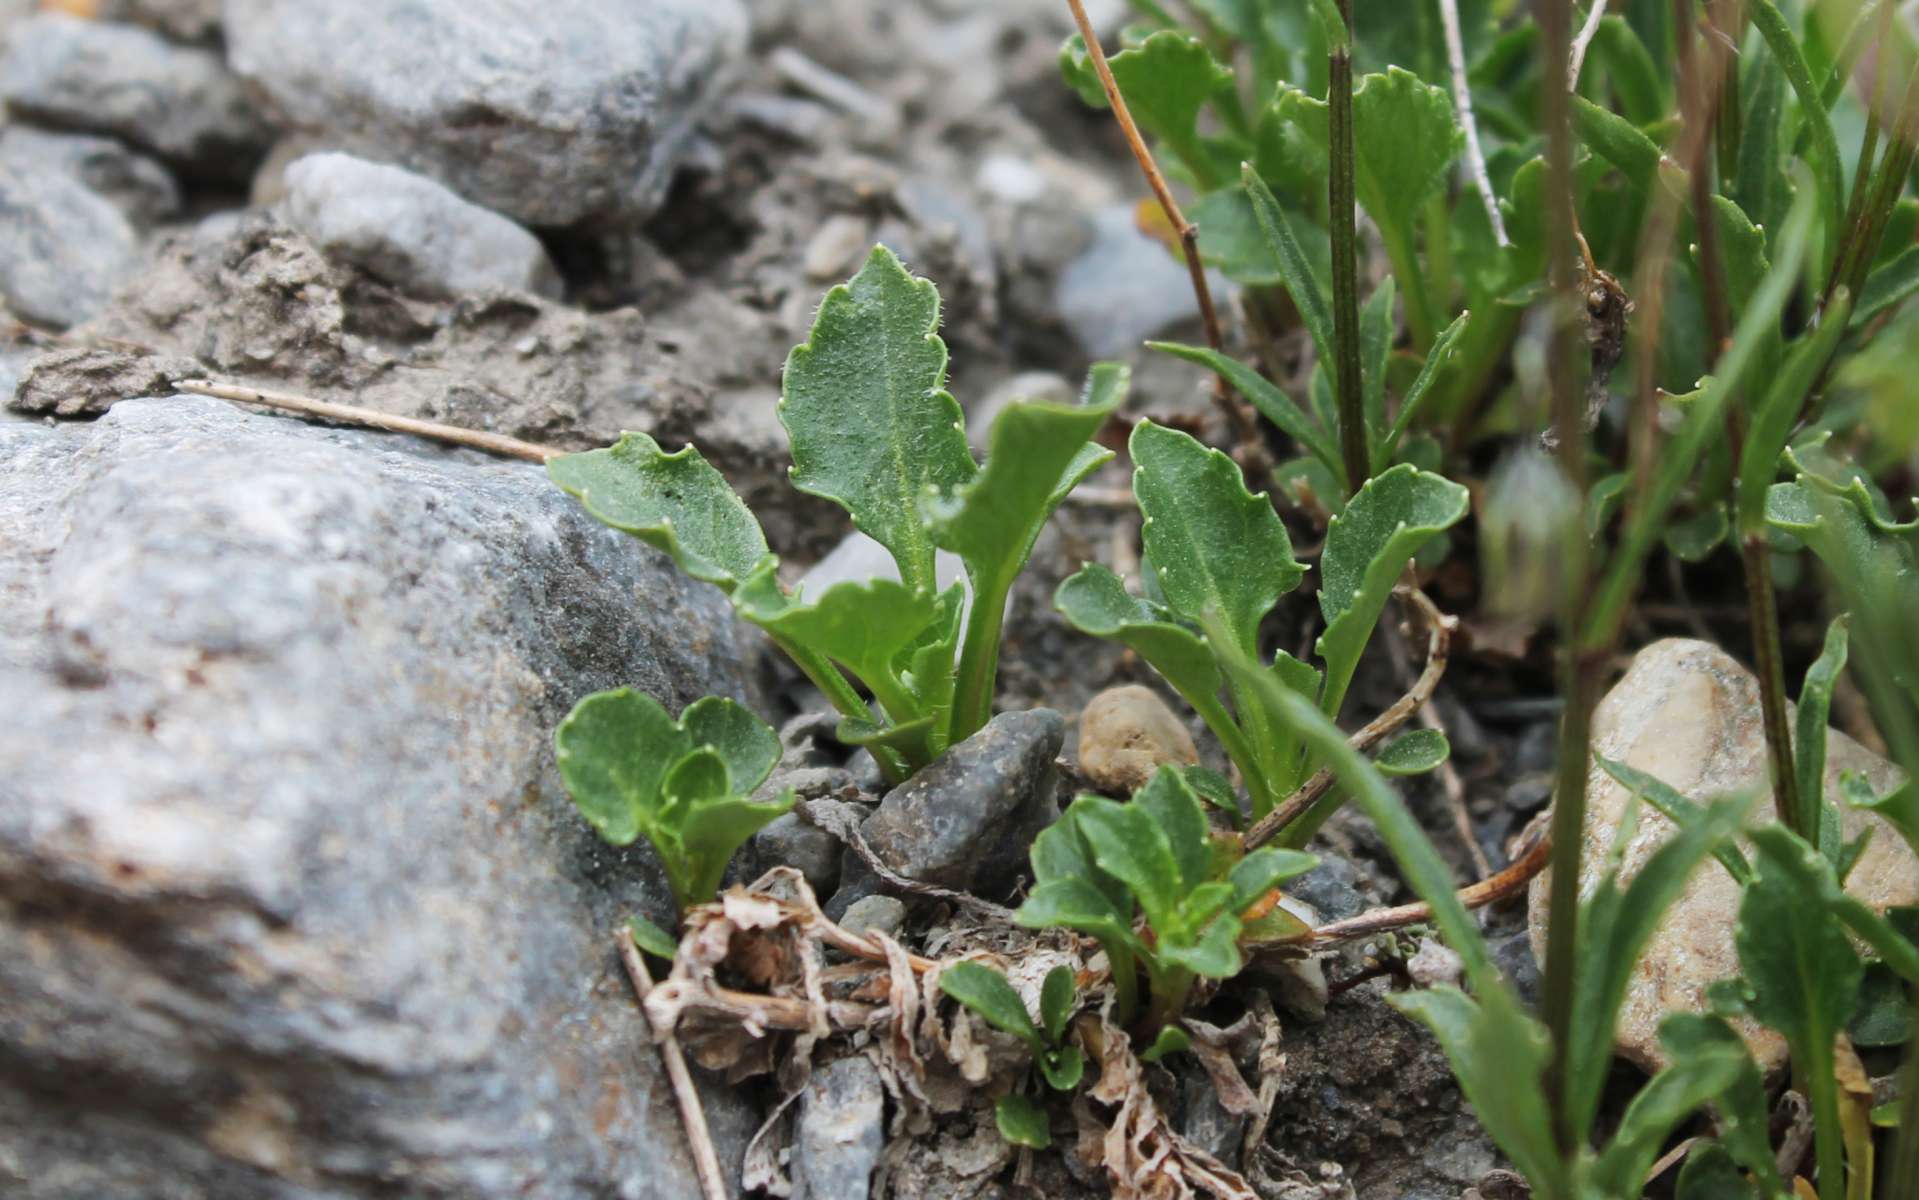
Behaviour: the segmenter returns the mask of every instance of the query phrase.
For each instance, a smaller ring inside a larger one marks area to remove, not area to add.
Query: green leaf
[[[1168,1055],[1185,1051],[1190,1048],[1191,1039],[1184,1029],[1170,1024],[1161,1028],[1152,1044],[1139,1057],[1141,1062],[1150,1064],[1158,1062]]]
[[[1059,1091],[1071,1091],[1080,1083],[1084,1073],[1084,1058],[1078,1047],[1068,1045],[1052,1049],[1040,1055],[1037,1060],[1042,1075],[1050,1087]]]
[[[1161,766],[1133,798],[1130,808],[1149,817],[1162,833],[1177,869],[1177,892],[1183,896],[1208,880],[1213,871],[1213,853],[1209,843],[1209,830],[1203,805],[1181,772],[1169,766]]]
[[[1869,275],[1862,286],[1858,304],[1852,318],[1853,325],[1862,324],[1902,302],[1919,290],[1919,246],[1909,246],[1890,261],[1880,266]]]
[[[1910,781],[1902,783],[1884,796],[1875,796],[1870,784],[1858,775],[1849,772],[1841,777],[1841,794],[1848,806],[1869,810],[1892,825],[1915,854],[1919,854],[1919,788]]]
[[[709,696],[695,701],[682,712],[679,722],[692,746],[703,746],[713,749],[727,766],[733,790],[749,795],[769,776],[781,757],[782,748],[777,734],[749,710],[728,698]]]
[[[1134,908],[1132,896],[1123,883],[1101,870],[1095,862],[1092,849],[1085,839],[1080,823],[1086,808],[1076,799],[1061,817],[1037,836],[1029,856],[1038,884],[1069,883],[1083,885],[1094,890],[1098,900],[1093,906],[1129,928]]]
[[[1508,997],[1477,1002],[1451,986],[1388,995],[1387,1003],[1431,1030],[1446,1052],[1465,1095],[1485,1129],[1541,1193],[1547,1196],[1567,1196],[1564,1162],[1554,1142],[1550,1124],[1551,1106],[1543,1092],[1542,1081],[1550,1056],[1547,1032]]]
[[[1830,361],[1846,331],[1851,295],[1841,286],[1827,303],[1819,328],[1798,340],[1772,378],[1756,408],[1741,459],[1738,490],[1739,526],[1742,532],[1759,532],[1763,527],[1766,490],[1778,473],[1780,459],[1811,390]]]
[[[1912,1004],[1898,975],[1881,962],[1868,965],[1862,980],[1858,1006],[1847,1026],[1847,1032],[1855,1046],[1873,1048],[1904,1045],[1910,1040],[1913,1028]]]
[[[1418,375],[1402,399],[1399,411],[1384,439],[1378,443],[1373,460],[1374,473],[1378,474],[1390,464],[1404,436],[1411,427],[1443,365],[1450,360],[1455,345],[1468,326],[1471,313],[1462,312],[1435,340]]]
[[[628,431],[613,447],[556,457],[547,461],[548,476],[599,520],[669,553],[685,573],[728,591],[774,560],[757,521],[720,474],[690,445],[667,455],[648,434]]]
[[[738,595],[739,614],[781,639],[812,649],[849,669],[870,687],[894,724],[904,725],[926,717],[899,673],[901,657],[943,613],[939,598],[929,589],[913,589],[887,578],[836,583],[816,598],[791,601],[782,596],[772,600],[758,589],[743,589]]]
[[[1037,1056],[1047,1049],[1046,1040],[1032,1021],[1019,994],[1000,972],[977,962],[962,961],[954,963],[941,972],[939,982],[942,991],[971,1010],[993,1027],[1027,1042]]]
[[[1799,697],[1794,729],[1794,766],[1799,803],[1798,823],[1801,830],[1816,831],[1819,850],[1836,863],[1842,833],[1837,812],[1825,800],[1827,728],[1833,692],[1844,668],[1848,652],[1847,625],[1842,617],[1829,624],[1821,655],[1807,671]]]
[[[1044,1110],[1026,1096],[1015,1093],[1001,1098],[995,1105],[996,1125],[1006,1142],[1038,1150],[1048,1149],[1052,1143],[1049,1120]]]
[[[1741,1039],[1719,1020],[1690,1014],[1675,1014],[1662,1023],[1661,1032],[1672,1052],[1672,1063],[1656,1075],[1629,1103],[1611,1144],[1601,1153],[1592,1173],[1602,1195],[1640,1195],[1651,1167],[1673,1130],[1696,1110],[1739,1084],[1754,1067]],[[1665,1038],[1669,1025],[1678,1036]]]
[[[1390,777],[1416,775],[1434,770],[1450,756],[1450,745],[1443,731],[1435,729],[1417,729],[1400,736],[1385,746],[1375,757],[1374,763],[1381,773]]]
[[[1158,961],[1205,977],[1224,979],[1238,974],[1243,964],[1237,945],[1241,927],[1237,918],[1229,915],[1219,915],[1195,939],[1164,937],[1157,948]]]
[[[922,499],[926,525],[935,545],[960,555],[971,579],[975,599],[959,670],[951,741],[967,738],[990,720],[1002,623],[1008,594],[1047,520],[1061,501],[1084,477],[1114,456],[1090,441],[1125,397],[1131,370],[1121,364],[1101,363],[1090,371],[1084,402],[1075,406],[1033,402],[1010,404],[996,416],[989,437],[989,454],[984,470],[949,494],[931,494]]]
[[[1680,1170],[1676,1188],[1676,1200],[1759,1200],[1759,1194],[1754,1185],[1722,1146],[1714,1142],[1701,1141],[1694,1144]]]
[[[1252,204],[1255,217],[1279,275],[1296,306],[1314,344],[1320,362],[1333,363],[1333,326],[1326,288],[1312,267],[1293,230],[1291,221],[1266,184],[1251,168],[1242,171],[1242,180]],[[1323,154],[1325,143],[1323,127],[1318,143]]]
[[[557,765],[564,782],[578,809],[607,842],[617,846],[629,845],[647,828],[666,771],[691,748],[691,740],[654,699],[627,687],[588,695],[576,704],[555,733]]]
[[[1339,453],[1325,430],[1290,397],[1256,371],[1231,357],[1207,348],[1162,342],[1147,342],[1148,347],[1205,367],[1222,375],[1270,422],[1335,472],[1342,470]]]
[[[1055,1044],[1060,1042],[1066,1030],[1066,1024],[1073,1014],[1078,998],[1074,971],[1068,965],[1054,967],[1043,980],[1041,996],[1042,1023],[1049,1040]]]
[[[1237,467],[1225,454],[1205,446],[1188,435],[1142,420],[1131,435],[1129,447],[1136,466],[1133,489],[1144,517],[1142,540],[1170,610],[1194,622],[1207,612],[1219,614],[1239,646],[1255,647],[1258,625],[1280,597],[1297,586],[1305,570],[1294,559],[1286,530],[1264,495],[1249,494]]]
[[[1073,806],[1084,809],[1079,817],[1080,827],[1100,869],[1126,884],[1154,929],[1164,931],[1176,927],[1178,909],[1186,891],[1168,835],[1148,812],[1096,797],[1081,797]]]
[[[1772,826],[1752,832],[1752,839],[1761,859],[1774,867],[1778,875],[1791,880],[1805,906],[1816,909],[1822,906],[1901,977],[1919,987],[1919,948],[1886,917],[1880,915],[1862,901],[1843,890],[1832,863],[1782,826]]]
[[[1625,999],[1632,972],[1651,939],[1706,857],[1740,830],[1752,798],[1744,796],[1716,801],[1697,821],[1685,825],[1651,855],[1629,883],[1620,888],[1615,872],[1609,871],[1584,902],[1581,909],[1577,983],[1567,1060],[1566,1101],[1573,1129],[1588,1129],[1596,1115],[1612,1059],[1618,1013]]]
[[[1705,819],[1707,810],[1651,774],[1596,753],[1593,760],[1608,774],[1637,798],[1646,801],[1681,829],[1694,827]],[[1751,881],[1753,869],[1735,842],[1728,840],[1719,843],[1712,853],[1736,882],[1743,886]]]
[[[577,806],[608,842],[626,846],[642,833],[654,845],[680,908],[711,898],[736,848],[764,825],[790,809],[795,799],[790,791],[770,803],[756,804],[738,797],[742,777],[756,787],[777,760],[778,743],[774,733],[728,699],[711,697],[690,706],[676,724],[654,700],[629,688],[594,694],[580,701],[554,734],[559,771]],[[730,764],[736,762],[746,774],[737,778]]]
[[[1579,96],[1573,96],[1574,128],[1580,139],[1595,153],[1623,173],[1635,191],[1644,194],[1650,189],[1656,177],[1663,154],[1657,143],[1626,119]]]
[[[778,413],[792,443],[794,485],[801,491],[837,502],[853,517],[854,525],[890,550],[908,591],[934,591],[934,544],[922,521],[920,502],[929,489],[946,491],[971,480],[978,470],[967,448],[961,408],[945,389],[946,348],[936,333],[940,300],[932,283],[912,276],[889,249],[877,246],[858,275],[824,295],[807,342],[793,349],[786,364]]]
[[[1751,0],[1745,10],[1783,71],[1799,102],[1799,115],[1812,134],[1820,225],[1829,247],[1837,237],[1841,215],[1842,189],[1838,143],[1819,89],[1815,84],[1790,25],[1773,0]]]
[[[1663,540],[1668,552],[1683,562],[1695,563],[1703,561],[1720,545],[1724,543],[1730,531],[1730,523],[1724,505],[1714,504],[1703,511],[1672,523],[1666,529]]]
[[[1108,66],[1136,123],[1164,143],[1205,191],[1222,184],[1220,167],[1206,150],[1197,126],[1200,113],[1214,97],[1232,86],[1233,74],[1217,62],[1201,41],[1176,30],[1165,30],[1153,34],[1138,45],[1108,57]],[[1105,97],[1093,76],[1083,40],[1075,35],[1061,52],[1062,72],[1089,105],[1105,108]]]
[[[1735,178],[1722,184],[1729,185],[1740,206],[1766,223],[1783,211],[1785,180],[1781,165],[1780,135],[1786,85],[1776,59],[1762,58],[1749,62],[1742,86],[1746,93],[1740,129]]]
[[[641,951],[669,961],[675,958],[678,946],[677,940],[664,929],[643,915],[635,914],[629,920],[629,933],[634,943]]]
[[[1426,345],[1437,330],[1415,249],[1414,232],[1427,199],[1443,186],[1453,163],[1464,148],[1464,135],[1457,122],[1453,103],[1445,89],[1427,84],[1413,73],[1394,66],[1360,79],[1353,94],[1355,187],[1358,200],[1376,225],[1407,303],[1407,316],[1417,345]],[[1319,146],[1328,145],[1328,105],[1296,89],[1283,87],[1277,102],[1282,112]]]
[[[1318,865],[1319,859],[1313,854],[1267,846],[1257,849],[1233,865],[1226,878],[1232,890],[1225,909],[1236,918],[1286,880],[1306,873]]]
[[[1629,121],[1642,126],[1660,120],[1668,111],[1667,84],[1653,58],[1628,21],[1616,15],[1602,17],[1592,45],[1597,58],[1605,63],[1613,87]]]
[[[1409,560],[1434,535],[1462,519],[1470,504],[1466,488],[1403,463],[1378,474],[1354,495],[1343,512],[1332,518],[1322,556],[1322,583],[1319,599],[1328,626],[1315,646],[1326,663],[1326,681],[1320,707],[1336,717],[1359,658],[1394,587]]]
[[[1360,313],[1359,330],[1362,388],[1362,401],[1368,445],[1378,446],[1386,430],[1385,411],[1386,372],[1391,353],[1394,331],[1393,312],[1395,289],[1392,277],[1388,275],[1375,290]]]

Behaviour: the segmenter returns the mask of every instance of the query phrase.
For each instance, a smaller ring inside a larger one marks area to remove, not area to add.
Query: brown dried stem
[[[1221,327],[1199,253],[1197,227],[1186,219],[1133,119],[1115,79],[1082,0],[1066,0],[1112,112],[1160,208],[1178,236],[1210,349],[1223,351]],[[1242,468],[1269,467],[1263,441],[1249,405],[1235,399],[1225,375],[1216,373],[1212,393],[1215,403],[1225,416],[1239,446]]]
[[[174,390],[340,422],[428,438],[500,455],[542,463],[565,452],[497,434],[385,413],[370,409],[315,400],[290,394],[201,379],[175,381]]]
[[[1429,701],[1445,671],[1449,657],[1451,636],[1458,619],[1442,613],[1421,590],[1401,585],[1394,593],[1421,610],[1428,627],[1428,656],[1424,670],[1406,694],[1348,739],[1354,750],[1367,751],[1404,724]],[[1322,769],[1247,832],[1243,842],[1248,851],[1271,840],[1310,809],[1332,786],[1336,777],[1330,768]]]
[[[683,1118],[696,1169],[706,1200],[726,1200],[729,1195],[701,1103],[679,1043],[670,1029],[656,1040]],[[642,1014],[644,1020],[644,1001],[655,985],[641,955],[630,934],[622,930],[616,937],[620,957],[630,981],[642,1003]]]

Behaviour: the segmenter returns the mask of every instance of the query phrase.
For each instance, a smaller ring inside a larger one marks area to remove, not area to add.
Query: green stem
[[[1176,1019],[1182,1012],[1195,979],[1194,974],[1188,969],[1176,967],[1168,968],[1162,972],[1153,970],[1149,962],[1149,979],[1152,994],[1145,1022],[1146,1029],[1154,1033]]]
[[[1181,690],[1182,697],[1188,701],[1220,743],[1228,758],[1240,772],[1249,794],[1256,819],[1272,809],[1282,799],[1268,779],[1261,761],[1244,732],[1216,696],[1192,694]]]
[[[1813,1116],[1819,1200],[1842,1200],[1845,1195],[1845,1176],[1843,1134],[1841,1127],[1833,1045],[1829,1043],[1822,1046],[1817,1044],[1804,1047],[1805,1076],[1804,1081]]]
[[[1817,843],[1817,798],[1798,796],[1791,733],[1786,710],[1786,689],[1780,624],[1770,562],[1770,548],[1764,532],[1751,532],[1741,535],[1741,548],[1757,672],[1760,684],[1762,713],[1775,806],[1781,824],[1811,842]]]
[[[1423,352],[1429,348],[1438,330],[1438,323],[1419,256],[1415,251],[1409,231],[1379,223],[1378,228],[1391,270],[1405,298],[1405,308],[1408,326],[1415,352]]]
[[[871,721],[873,715],[865,702],[838,668],[823,656],[769,631],[772,640],[843,715]],[[897,784],[904,781],[909,773],[904,758],[890,747],[874,745],[870,749],[889,783]]]
[[[1136,959],[1131,948],[1117,942],[1102,939],[1101,944],[1107,955],[1115,991],[1115,1007],[1117,1020],[1122,1026],[1130,1023],[1138,1009],[1138,969]]]
[[[1919,1039],[1908,1042],[1900,1077],[1899,1095],[1905,1099],[1900,1108],[1900,1118],[1887,1185],[1889,1189],[1886,1194],[1896,1196],[1919,1196]],[[1915,1007],[1915,1015],[1919,1017],[1919,1007]]]
[[[993,587],[980,588],[976,579],[974,599],[966,618],[966,627],[959,661],[954,706],[950,717],[948,744],[958,743],[979,730],[991,719],[1001,636],[1011,577]]]
[[[1329,52],[1329,214],[1332,252],[1333,318],[1336,362],[1334,368],[1341,447],[1349,496],[1368,480],[1370,460],[1364,417],[1358,322],[1355,169],[1352,91],[1352,0],[1337,0],[1347,36]]]

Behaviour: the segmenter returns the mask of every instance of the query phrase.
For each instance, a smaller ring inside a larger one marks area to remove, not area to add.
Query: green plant
[[[891,554],[900,578],[839,583],[817,596],[789,596],[758,523],[721,476],[690,446],[669,454],[645,433],[629,432],[613,447],[551,459],[548,473],[594,516],[671,554],[682,570],[727,592],[738,615],[762,628],[843,714],[842,740],[869,746],[891,779],[900,780],[985,724],[991,713],[1006,599],[1044,523],[1068,492],[1112,454],[1090,441],[1123,398],[1129,374],[1119,365],[1094,366],[1080,405],[1011,404],[994,419],[983,469],[968,451],[960,406],[944,389],[946,350],[936,333],[939,299],[932,283],[911,276],[889,250],[878,246],[856,276],[825,294],[808,341],[791,352],[784,376],[778,414],[793,446],[792,480],[799,490],[834,501]],[[959,555],[971,586],[971,604],[959,583],[940,591],[934,579],[935,552],[943,548]],[[854,679],[871,691],[877,713],[853,686]]]
[[[780,758],[781,748],[776,733],[739,704],[721,697],[706,697],[689,705],[675,722],[652,697],[624,688],[589,695],[577,704],[555,733],[558,769],[579,810],[608,843],[625,847],[642,835],[655,847],[679,909],[711,899],[735,850],[754,833],[793,806],[791,791],[771,802],[756,803],[746,798],[764,782]],[[670,945],[642,929],[643,948],[670,956]]]
[[[1097,938],[1108,956],[1121,1022],[1131,1022],[1138,1013],[1138,973],[1143,970],[1149,982],[1149,1004],[1143,1018],[1146,1028],[1156,1033],[1178,1016],[1197,977],[1229,978],[1241,970],[1241,917],[1282,881],[1310,869],[1318,861],[1311,855],[1268,847],[1240,856],[1229,840],[1216,838],[1209,832],[1204,805],[1182,771],[1163,766],[1128,804],[1082,794],[1034,843],[1031,858],[1036,883],[1015,918],[1028,928],[1065,927]],[[1144,929],[1136,928],[1136,916],[1144,916]]]
[[[1259,627],[1281,596],[1294,589],[1304,576],[1284,527],[1264,496],[1247,493],[1240,471],[1226,456],[1179,432],[1142,420],[1128,442],[1135,467],[1133,490],[1141,512],[1148,596],[1135,598],[1109,569],[1090,564],[1060,585],[1055,604],[1076,629],[1125,643],[1156,669],[1200,714],[1239,770],[1258,818],[1271,812],[1321,764],[1302,749],[1294,729],[1263,701],[1262,693],[1221,666],[1226,653],[1261,659]],[[1291,690],[1312,697],[1328,715],[1337,715],[1365,646],[1405,565],[1428,540],[1466,515],[1466,489],[1403,463],[1369,480],[1332,522],[1322,554],[1319,602],[1327,627],[1316,645],[1325,673],[1278,650],[1267,668]],[[1296,819],[1281,835],[1285,845],[1302,846],[1339,802],[1335,793]],[[1435,767],[1440,757],[1429,744],[1426,756]]]
[[[1042,1077],[1056,1091],[1072,1091],[1084,1075],[1084,1057],[1078,1046],[1066,1043],[1067,1026],[1079,1002],[1072,968],[1061,964],[1043,979],[1040,1000],[1041,1024],[1035,1025],[1020,995],[1000,972],[975,961],[961,961],[946,967],[939,976],[940,989],[999,1030],[1025,1042]],[[996,1119],[1002,1134],[1009,1142],[1044,1150],[1052,1142],[1044,1114],[1028,1097],[1013,1091],[996,1103]]]

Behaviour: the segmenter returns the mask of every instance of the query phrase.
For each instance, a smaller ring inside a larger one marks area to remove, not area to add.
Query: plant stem
[[[1136,959],[1131,949],[1118,943],[1102,940],[1101,944],[1107,956],[1115,991],[1115,1015],[1121,1025],[1129,1024],[1138,1009],[1138,984]]]
[[[1348,494],[1356,493],[1370,477],[1370,456],[1364,419],[1358,322],[1355,168],[1352,91],[1352,0],[1337,0],[1345,34],[1329,51],[1329,136],[1330,166],[1328,190],[1332,259],[1333,315],[1336,362],[1334,366],[1342,457],[1347,474]],[[1409,314],[1415,298],[1408,280]]]
[[[1801,809],[1789,722],[1786,710],[1786,686],[1778,608],[1771,575],[1770,549],[1764,530],[1741,533],[1741,546],[1756,667],[1760,685],[1762,710],[1775,808],[1782,824],[1803,837],[1816,841],[1817,820],[1809,823]]]
[[[1835,1072],[1835,1052],[1832,1044],[1821,1045],[1792,1046],[1794,1060],[1806,1063],[1803,1079],[1813,1117],[1819,1200],[1840,1200],[1846,1194],[1843,1137]],[[1914,1098],[1907,1097],[1906,1102],[1911,1103]]]
[[[1568,1062],[1572,1043],[1580,908],[1579,888],[1590,754],[1590,720],[1607,659],[1580,653],[1579,632],[1584,611],[1589,555],[1584,538],[1566,540],[1567,562],[1560,583],[1559,624],[1562,690],[1566,704],[1560,732],[1551,832],[1553,845],[1547,956],[1544,983],[1544,1016],[1554,1044],[1545,1082],[1557,1145],[1568,1164],[1577,1156],[1587,1133],[1571,1126]],[[1546,241],[1551,298],[1548,370],[1560,468],[1575,495],[1586,495],[1586,443],[1582,395],[1572,375],[1581,335],[1574,322],[1581,308],[1574,268],[1576,255],[1568,76],[1572,14],[1570,0],[1544,0],[1539,6],[1543,61],[1541,100],[1547,140]]]
[[[954,703],[949,721],[948,744],[958,743],[975,733],[991,719],[1004,614],[1012,581],[1010,577],[999,587],[977,590],[968,613],[959,662]]]
[[[1210,349],[1223,351],[1221,327],[1199,253],[1197,227],[1185,218],[1133,119],[1112,72],[1082,0],[1066,0],[1111,109],[1131,151],[1166,218],[1178,236]],[[1235,399],[1226,376],[1216,373],[1212,394],[1246,456],[1264,458],[1264,442],[1248,403]],[[1242,461],[1242,467],[1250,469],[1254,464]]]
[[[828,699],[842,715],[871,721],[873,713],[837,666],[819,654],[768,631],[775,644]],[[890,746],[874,745],[869,748],[889,783],[902,783],[910,772],[904,758]]]

